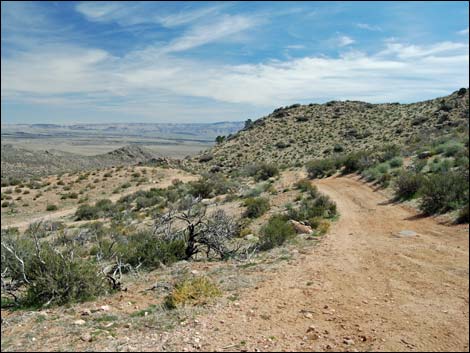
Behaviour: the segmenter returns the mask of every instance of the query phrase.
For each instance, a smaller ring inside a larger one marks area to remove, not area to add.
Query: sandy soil
[[[299,262],[289,265],[253,290],[243,293],[239,301],[198,319],[194,327],[184,327],[167,337],[160,348],[182,350],[212,350],[241,351],[245,350],[282,351],[374,350],[387,351],[468,351],[469,323],[469,249],[468,226],[449,226],[440,224],[431,218],[422,218],[404,207],[388,202],[386,198],[355,178],[333,177],[316,182],[320,190],[330,196],[337,202],[341,217],[321,244],[312,251],[300,257]],[[130,344],[139,350],[158,349],[131,337]],[[415,231],[417,236],[399,237],[395,235],[404,230]]]

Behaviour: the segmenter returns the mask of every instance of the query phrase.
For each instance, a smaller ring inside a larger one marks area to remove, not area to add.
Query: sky
[[[408,103],[446,95],[460,88],[469,86],[469,2],[158,2],[41,2],[1,1],[1,123],[25,123],[194,122],[240,121],[265,115],[277,107],[298,103],[321,103],[333,100],[360,100],[374,103],[387,102]]]

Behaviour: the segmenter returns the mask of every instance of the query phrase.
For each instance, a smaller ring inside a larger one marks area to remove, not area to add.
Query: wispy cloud
[[[452,53],[468,53],[469,46],[467,43],[453,42],[447,41],[445,42],[441,42],[429,45],[414,45],[406,44],[395,42],[388,42],[385,50],[381,51],[379,55],[389,55],[391,54],[403,59],[407,59],[430,56],[443,55],[448,55]]]
[[[253,18],[238,15],[234,16],[227,15],[214,22],[209,24],[200,25],[193,27],[182,36],[169,43],[169,45],[163,48],[162,51],[168,53],[186,50],[219,40],[226,38],[246,30],[255,26],[257,23]]]
[[[87,18],[88,20],[98,22],[115,22],[122,26],[131,26],[141,24],[155,23],[169,28],[193,23],[206,17],[215,14],[227,6],[227,4],[218,4],[194,8],[187,8],[173,12],[164,11],[162,6],[157,2],[151,3],[143,1],[121,2],[89,1],[91,2],[82,2],[76,5],[76,10]]]
[[[116,97],[134,97],[136,102],[147,97],[169,94],[178,97],[199,97],[227,103],[269,107],[277,106],[298,100],[315,101],[336,97],[343,99],[365,99],[369,101],[398,100],[412,101],[417,93],[450,91],[459,86],[468,86],[468,45],[460,43],[442,42],[425,47],[415,46],[398,43],[388,44],[386,49],[372,55],[357,52],[337,58],[316,56],[284,61],[239,65],[215,65],[188,59],[180,59],[167,55],[161,56],[158,61],[145,60],[145,56],[129,56],[119,59],[99,50],[74,49],[70,48],[61,56],[55,58],[57,51],[52,49],[46,54],[33,53],[20,59],[2,66],[2,95],[9,97],[11,93],[27,95],[32,94],[49,94],[48,99],[55,96],[63,98],[67,94],[81,92],[91,95],[98,91],[106,101]],[[122,104],[113,104],[111,108],[135,106],[127,100]],[[140,111],[147,109],[141,106]]]
[[[468,27],[464,29],[457,32],[458,34],[463,35],[468,35],[469,33],[469,29]]]
[[[306,47],[305,45],[299,44],[291,44],[293,45],[288,45],[287,44],[286,49],[305,49]]]
[[[357,22],[356,27],[366,30],[373,31],[382,31],[381,27],[375,25],[371,25],[366,23],[358,23]]]
[[[341,47],[347,46],[352,44],[355,43],[355,40],[348,36],[343,35],[338,37],[337,40],[338,45]]]
[[[413,37],[387,31],[390,26],[384,23],[389,39],[376,39],[371,46],[363,35],[376,37],[384,31],[378,25],[348,20],[346,28],[335,25],[324,29],[334,20],[321,22],[321,17],[336,15],[320,8],[315,10],[320,30],[313,31],[311,18],[299,2],[295,8],[270,6],[260,9],[256,3],[252,12],[231,3],[178,4],[154,2],[84,2],[74,6],[83,25],[89,25],[98,32],[74,31],[74,23],[53,19],[54,5],[42,12],[40,5],[32,2],[2,4],[2,50],[1,79],[2,106],[16,104],[32,109],[40,105],[46,110],[52,107],[62,107],[65,114],[70,109],[83,109],[90,116],[109,113],[109,120],[122,113],[137,119],[143,117],[157,121],[181,121],[182,117],[207,120],[243,119],[294,102],[319,102],[334,99],[356,99],[374,102],[393,101],[407,102],[443,95],[468,84],[469,47],[465,39],[455,40],[456,32],[449,32],[449,40]],[[347,7],[341,7],[341,17],[347,12]],[[458,34],[469,35],[467,27]],[[194,50],[203,46],[206,50]]]

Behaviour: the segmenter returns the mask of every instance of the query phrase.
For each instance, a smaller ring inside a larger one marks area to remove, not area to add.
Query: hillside
[[[54,150],[34,151],[15,147],[9,144],[1,144],[1,172],[2,182],[9,178],[14,178],[21,179],[46,175],[107,167],[115,165],[127,165],[147,161],[158,156],[154,153],[146,150],[140,147],[134,146],[126,146],[107,153],[93,156],[86,156]]]
[[[469,98],[468,89],[464,88],[448,96],[411,104],[388,103],[384,104],[373,104],[356,101],[333,101],[323,104],[295,105],[278,108],[269,115],[247,124],[245,128],[234,135],[230,135],[221,143],[194,158],[198,169],[210,169],[217,165],[222,170],[229,171],[256,161],[274,162],[279,165],[300,165],[311,159],[327,157],[338,152],[348,152],[367,149],[372,149],[391,143],[402,145],[424,141],[452,130],[468,127]]]

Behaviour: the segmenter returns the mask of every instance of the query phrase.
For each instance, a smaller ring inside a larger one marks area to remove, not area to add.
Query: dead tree
[[[222,258],[226,258],[236,253],[237,248],[229,248],[228,243],[237,233],[237,224],[226,215],[224,211],[220,209],[209,215],[207,211],[207,206],[201,202],[201,198],[188,197],[180,201],[178,205],[174,205],[170,207],[167,213],[156,217],[154,227],[154,234],[161,239],[166,241],[177,240],[184,240],[185,244],[185,259],[188,260],[203,250],[208,258],[213,253]]]

